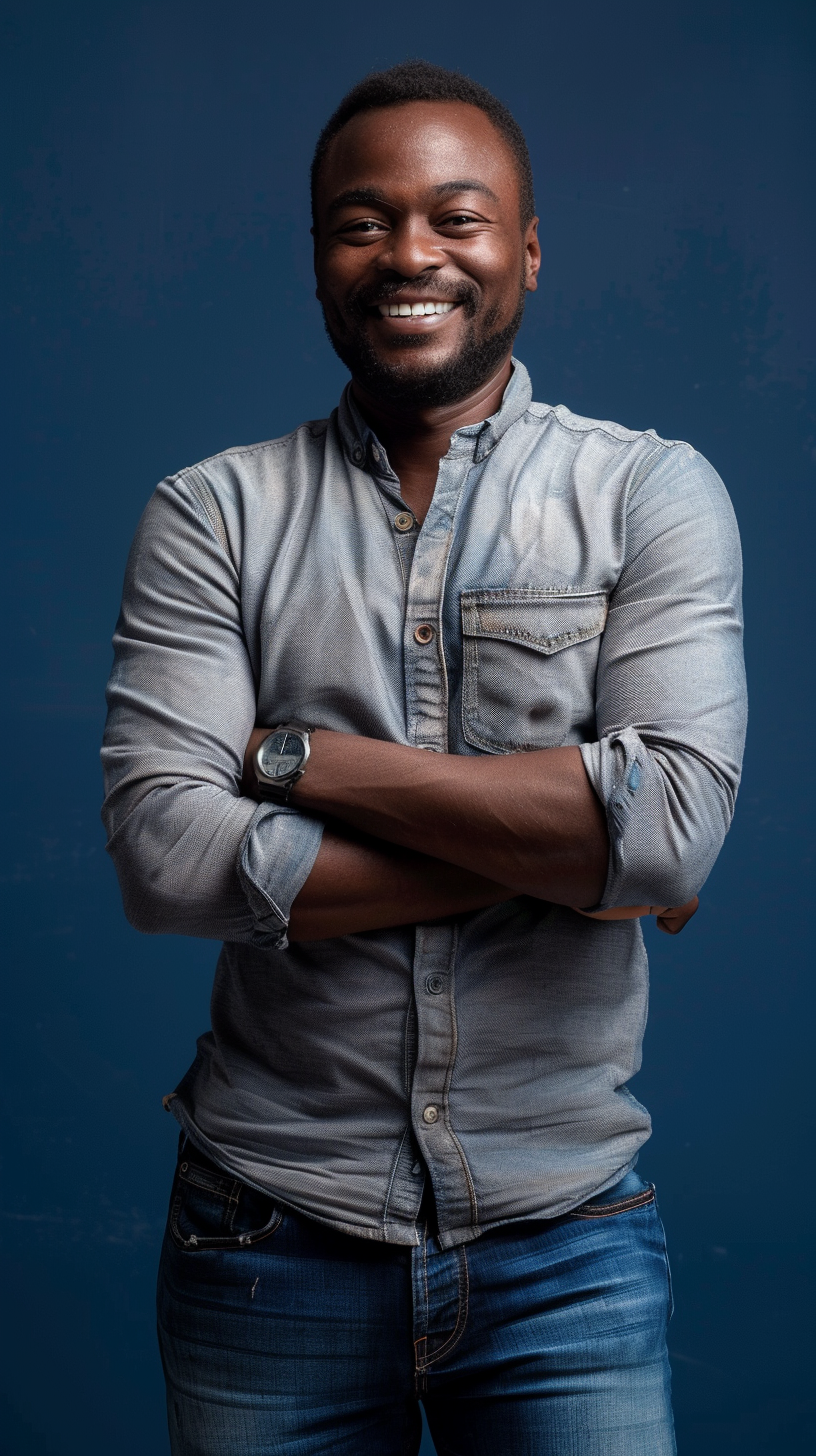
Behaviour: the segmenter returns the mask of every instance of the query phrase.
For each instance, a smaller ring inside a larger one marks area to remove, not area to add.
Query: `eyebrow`
[[[432,190],[436,195],[441,196],[470,191],[479,193],[498,203],[500,198],[486,184],[474,179],[460,179],[436,185]]]
[[[327,211],[331,213],[341,209],[346,206],[360,205],[389,206],[374,188],[362,187],[349,189],[339,194],[329,203]]]
[[[380,196],[376,189],[368,187],[350,188],[339,194],[329,203],[327,211],[331,214],[347,206],[383,206],[398,211],[402,210]],[[476,192],[497,203],[500,199],[487,185],[475,179],[459,179],[435,185],[431,190],[438,197],[448,196],[464,192]]]

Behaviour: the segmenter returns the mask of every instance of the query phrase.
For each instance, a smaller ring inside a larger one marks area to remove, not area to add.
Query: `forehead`
[[[500,202],[518,208],[519,188],[515,157],[508,143],[483,111],[467,103],[418,101],[376,109],[355,115],[330,143],[318,178],[316,199],[319,209],[329,204],[334,196],[351,188],[376,188],[384,198],[404,194],[420,195],[453,180],[477,180],[492,191]]]

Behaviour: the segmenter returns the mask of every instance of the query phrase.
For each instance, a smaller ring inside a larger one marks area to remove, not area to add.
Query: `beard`
[[[429,291],[436,301],[452,301],[463,309],[467,322],[459,350],[441,363],[417,366],[415,355],[432,343],[432,336],[424,334],[401,334],[397,342],[406,355],[414,356],[411,364],[384,362],[378,355],[364,326],[373,304],[397,299],[405,284],[380,285],[373,296],[371,287],[355,290],[347,300],[345,312],[352,324],[349,334],[342,340],[333,332],[324,307],[323,314],[326,330],[335,352],[353,376],[375,399],[402,408],[442,407],[454,404],[473,393],[488,381],[508,354],[521,324],[526,298],[526,284],[522,277],[516,308],[509,322],[496,329],[497,307],[484,314],[479,327],[477,289],[463,284],[456,290],[446,289],[431,278],[411,280],[413,289],[421,288],[424,280],[429,284]]]

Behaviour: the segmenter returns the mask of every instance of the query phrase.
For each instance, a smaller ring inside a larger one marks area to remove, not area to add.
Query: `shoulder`
[[[293,490],[303,494],[303,487],[320,474],[331,419],[308,421],[286,435],[254,444],[232,447],[179,470],[162,481],[148,503],[137,534],[176,533],[180,530],[198,531],[212,537],[238,561],[242,555],[241,544],[247,524],[284,507]]]
[[[711,463],[688,441],[661,437],[653,428],[635,430],[610,420],[585,417],[574,413],[565,406],[530,402],[525,418],[528,424],[538,434],[542,448],[551,452],[554,461],[559,461],[577,478],[594,480],[598,487],[607,486],[614,481],[625,496],[629,509],[636,508],[655,495],[689,497],[704,494],[722,507],[731,508],[724,484]]]
[[[254,477],[287,469],[293,457],[322,452],[330,420],[324,419],[305,422],[286,435],[253,444],[231,447],[184,468],[171,478],[180,482],[201,477],[211,483],[233,480],[250,480]]]
[[[607,419],[596,419],[576,414],[563,404],[553,405],[531,401],[525,416],[532,427],[549,434],[576,450],[591,443],[611,453],[630,452],[634,449],[646,454],[660,456],[671,453],[682,455],[695,452],[687,441],[661,438],[653,428],[636,430]]]
[[[229,535],[258,508],[267,509],[276,502],[282,504],[292,489],[301,490],[321,468],[331,419],[307,421],[286,435],[257,443],[232,447],[183,468],[163,481],[155,494],[176,499],[205,517],[220,539],[225,529]]]

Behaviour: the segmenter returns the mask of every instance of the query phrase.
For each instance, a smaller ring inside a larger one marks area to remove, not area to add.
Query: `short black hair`
[[[535,214],[532,167],[524,134],[508,108],[483,86],[460,72],[449,70],[420,59],[400,63],[386,70],[370,73],[347,93],[323,128],[318,139],[311,167],[311,191],[313,217],[317,178],[331,142],[349,121],[361,112],[417,101],[454,101],[474,105],[487,116],[508,144],[514,156],[519,184],[522,227],[526,228]]]

